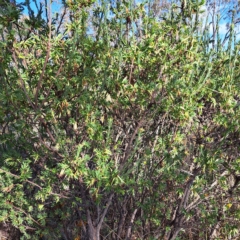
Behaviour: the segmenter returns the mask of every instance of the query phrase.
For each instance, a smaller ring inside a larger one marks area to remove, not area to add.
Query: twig
[[[133,85],[132,76],[133,69],[134,65],[134,59],[132,59],[131,63],[130,72],[129,79],[129,83]]]
[[[129,226],[128,227],[127,232],[126,239],[130,239],[132,228],[135,217],[138,210],[137,208],[136,208],[133,213],[131,217]]]
[[[122,170],[122,169],[124,165],[124,164],[129,156],[131,151],[133,141],[138,132],[139,128],[143,127],[142,126],[145,122],[145,115],[140,121],[134,131],[134,133],[133,133],[127,146],[124,158],[122,165],[120,166],[120,170]]]
[[[32,218],[30,214],[27,213],[22,209],[13,205],[11,202],[7,201],[5,202],[10,205],[15,209],[23,213],[27,216],[34,222],[39,226],[42,228],[44,227],[39,223],[39,222]]]
[[[0,167],[0,172],[3,172],[14,177],[18,179],[20,179],[20,176],[19,176],[8,171],[4,170],[1,168]],[[35,186],[41,190],[43,189],[41,186],[29,180],[24,180],[24,182],[26,182],[34,186]],[[54,195],[59,197],[68,199],[70,197],[63,196],[63,195],[51,192],[50,191],[50,195]]]
[[[114,195],[114,193],[112,193],[109,198],[107,202],[106,206],[103,212],[99,222],[98,223],[97,229],[98,227],[99,231],[101,227],[104,219],[107,213],[109,207],[112,201],[112,199]]]
[[[51,48],[51,33],[52,35],[51,28],[52,23],[51,14],[51,3],[50,1],[48,12],[49,10],[48,24],[49,30],[48,39],[47,52],[44,64],[41,75],[40,74],[40,79],[39,79],[35,95],[35,105],[37,106],[38,99],[38,95],[41,88],[42,87],[43,79],[47,65],[48,60],[49,60]]]
[[[66,14],[66,7],[64,7],[64,10],[61,17],[59,24],[57,28],[56,33],[57,35],[59,32],[59,30],[62,24],[64,17]]]
[[[35,108],[35,106],[31,100],[28,94],[26,89],[25,84],[22,78],[18,67],[17,62],[16,54],[14,50],[12,50],[12,55],[13,53],[12,57],[13,55],[14,62],[16,66],[19,79],[21,84],[20,84],[22,89],[23,89],[24,92],[30,105],[31,105],[34,110]]]
[[[53,85],[53,82],[49,89],[46,95],[44,100],[42,102],[39,108],[41,109],[46,101],[52,89]],[[55,77],[56,78],[57,78],[61,72],[63,64],[63,61],[62,61]]]

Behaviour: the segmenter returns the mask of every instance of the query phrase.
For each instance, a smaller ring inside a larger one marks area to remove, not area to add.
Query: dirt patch
[[[0,223],[0,240],[20,240],[20,238],[21,234],[20,234],[19,230],[14,227],[9,223],[2,223],[4,222]]]

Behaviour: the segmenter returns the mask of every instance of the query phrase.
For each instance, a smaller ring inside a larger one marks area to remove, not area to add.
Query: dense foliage
[[[46,12],[43,4],[36,4],[34,13],[28,0],[23,4],[4,1],[0,18],[1,32],[0,53],[0,222],[9,223],[20,230],[23,239],[88,239],[92,240],[107,239],[228,239],[238,239],[240,222],[239,188],[240,176],[240,147],[239,46],[234,35],[233,18],[226,44],[221,44],[220,36],[216,33],[214,46],[207,26],[201,20],[203,2],[189,1],[185,4],[172,5],[162,13],[161,18],[155,16],[149,5],[144,3],[135,4],[130,0],[121,2],[70,0],[62,3],[62,11],[54,15],[49,3]],[[28,16],[23,15],[23,8],[28,9]]]

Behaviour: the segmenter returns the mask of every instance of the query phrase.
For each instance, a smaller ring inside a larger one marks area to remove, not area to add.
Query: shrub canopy
[[[240,163],[239,148],[240,144],[239,65],[239,45],[234,36],[234,27],[230,28],[227,44],[223,45],[219,36],[216,46],[212,47],[210,34],[200,19],[202,2],[188,1],[187,6],[173,5],[162,15],[162,19],[155,18],[148,4],[140,3],[136,5],[131,1],[114,2],[102,1],[76,1],[63,2],[62,11],[53,15],[49,4],[46,11],[41,3],[34,12],[27,0],[24,5],[4,1],[4,10],[0,14],[1,35],[0,50],[0,103],[0,222],[8,222],[20,230],[24,239],[167,239],[214,239],[239,236],[240,214],[239,201]],[[24,16],[22,12],[24,6],[28,8],[28,15]]]

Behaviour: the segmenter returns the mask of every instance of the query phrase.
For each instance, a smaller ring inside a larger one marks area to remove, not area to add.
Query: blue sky
[[[52,10],[53,15],[54,14],[58,12],[59,13],[60,13],[62,5],[61,2],[61,0],[52,0],[51,2],[52,2],[51,6]],[[30,1],[30,5],[33,11],[36,12],[37,12],[36,4],[33,2],[35,1],[29,0]],[[28,13],[26,6],[25,9],[23,12],[23,14],[27,15]],[[36,0],[37,5],[39,6],[42,1]],[[18,3],[22,2],[21,0],[17,0]],[[50,0],[47,0],[48,4],[49,2],[50,4]]]
[[[49,4],[51,2],[52,2],[51,6],[52,10],[53,17],[55,13],[60,13],[61,11],[62,3],[61,5],[61,0],[47,0]],[[228,31],[226,25],[227,21],[229,21],[229,19],[225,20],[223,18],[220,20],[219,27],[220,37],[223,38],[227,32]],[[208,11],[205,5],[204,7],[203,5],[202,10],[206,11],[202,14],[202,19],[206,18]],[[33,11],[37,12],[37,9],[33,0],[30,0],[30,4]],[[211,34],[212,30],[212,28],[210,23],[211,21],[211,19],[209,19],[210,29],[209,29]],[[26,8],[25,11],[22,13],[26,15],[27,15],[28,12]],[[35,0],[38,5],[39,5],[40,1],[39,0]],[[237,40],[240,40],[240,35],[237,35]],[[221,13],[221,6],[219,7],[218,5],[218,9]],[[17,2],[21,2],[21,0],[17,0]],[[142,2],[139,0],[137,0],[137,2]],[[236,30],[240,30],[238,29],[236,28]]]

